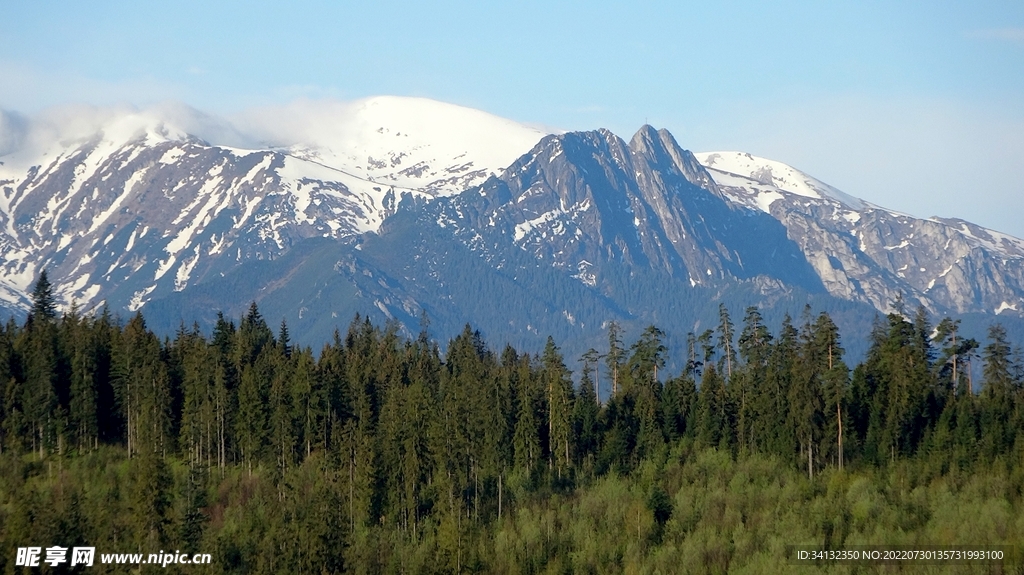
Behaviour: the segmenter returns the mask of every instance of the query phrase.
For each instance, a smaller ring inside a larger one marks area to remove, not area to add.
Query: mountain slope
[[[509,242],[554,267],[569,272],[591,287],[600,285],[602,268],[623,265],[638,273],[654,269],[686,281],[691,285],[717,286],[725,279],[748,279],[768,273],[813,292],[822,288],[812,269],[800,260],[798,247],[786,238],[785,229],[767,214],[730,205],[695,158],[677,145],[670,133],[645,127],[628,144],[606,130],[549,136],[500,175],[461,195],[434,203],[439,223],[452,226],[468,244],[484,250],[493,243],[499,251]]]
[[[25,294],[41,269],[48,268],[60,299],[95,306],[101,302],[133,311],[154,297],[173,292],[251,259],[277,258],[299,240],[312,237],[341,238],[375,229],[394,210],[395,188],[427,196],[451,194],[495,174],[542,136],[540,132],[473,110],[421,99],[377,98],[336,107],[301,111],[309,127],[305,143],[249,149],[212,144],[197,137],[189,128],[252,146],[252,140],[189,109],[104,110],[64,114],[49,124],[45,121],[4,141],[20,141],[19,147],[0,158],[0,296],[9,307],[25,309]],[[262,137],[286,137],[278,119],[253,128]]]
[[[882,208],[845,194],[785,164],[736,152],[712,152],[696,154],[724,195],[737,204],[769,213],[786,227],[789,238],[796,242],[830,294],[845,299],[867,302],[879,310],[888,310],[898,298],[923,305],[935,313],[1003,313],[1020,317],[1024,311],[1024,241],[956,219],[921,219]]]

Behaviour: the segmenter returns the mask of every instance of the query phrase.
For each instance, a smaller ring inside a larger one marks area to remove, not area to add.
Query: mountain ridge
[[[127,313],[146,308],[154,323],[173,331],[187,309],[206,322],[215,308],[234,309],[241,294],[266,304],[290,322],[304,322],[319,304],[325,317],[310,325],[309,340],[323,340],[327,327],[362,309],[413,327],[422,312],[438,314],[451,324],[485,318],[509,337],[517,330],[553,329],[587,340],[606,322],[672,321],[675,330],[690,330],[711,320],[705,313],[679,308],[678,301],[697,308],[729,294],[737,305],[796,305],[802,299],[851,310],[889,312],[896,300],[923,305],[934,315],[959,314],[1012,318],[1024,316],[1024,241],[961,220],[913,218],[858,199],[785,164],[739,152],[689,152],[667,130],[644,126],[627,141],[606,130],[548,134],[479,112],[418,99],[377,98],[323,112],[340,123],[315,126],[315,103],[294,109],[280,121],[300,124],[291,132],[263,130],[279,146],[251,149],[214,144],[178,127],[190,123],[238,140],[244,136],[206,117],[161,123],[159,114],[138,113],[113,123],[117,129],[76,139],[21,136],[22,147],[0,159],[0,295],[11,312],[23,313],[33,278],[46,266],[64,304],[77,301],[88,310],[104,303]],[[419,134],[402,123],[433,110],[459,118],[443,145],[430,146],[431,133],[446,128],[445,118],[426,123]],[[500,314],[481,301],[471,278],[458,277],[461,269],[473,269],[496,298],[514,299],[519,307]],[[361,122],[355,135],[320,136],[320,144],[287,140]],[[485,138],[491,150],[472,156],[473,139]],[[516,311],[552,316],[542,321],[512,317]],[[292,304],[283,294],[305,294]],[[218,296],[214,286],[234,286]]]

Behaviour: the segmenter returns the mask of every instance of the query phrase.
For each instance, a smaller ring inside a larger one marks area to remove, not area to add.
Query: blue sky
[[[568,130],[606,127],[627,139],[644,122],[671,130],[682,146],[696,150],[741,150],[789,163],[855,196],[918,216],[959,216],[1024,238],[1024,2],[630,2],[425,3],[421,2],[22,2],[0,0],[0,107],[28,114],[66,103],[146,105],[173,99],[220,116],[303,98],[353,99],[382,94],[421,96],[473,107],[526,123]]]

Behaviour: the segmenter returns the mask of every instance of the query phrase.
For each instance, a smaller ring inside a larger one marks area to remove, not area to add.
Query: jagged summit
[[[651,125],[644,125],[637,132],[630,141],[630,148],[656,165],[668,167],[677,172],[691,182],[715,194],[720,195],[715,182],[693,153],[680,147],[671,133],[665,129],[655,130]]]
[[[812,290],[820,289],[820,283],[802,259],[778,222],[766,214],[735,210],[718,191],[711,177],[689,152],[680,147],[669,132],[645,126],[628,143],[606,130],[549,135],[496,179],[489,180],[477,191],[471,190],[452,201],[438,201],[438,220],[470,236],[494,230],[539,260],[573,273],[594,287],[611,266],[660,271],[694,285],[718,285],[727,278],[748,278],[774,270],[775,275]]]

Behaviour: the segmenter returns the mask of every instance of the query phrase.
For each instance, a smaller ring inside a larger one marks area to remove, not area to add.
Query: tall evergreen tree
[[[662,387],[658,377],[658,368],[664,366],[664,354],[667,350],[662,343],[664,332],[652,325],[645,329],[639,340],[631,348],[633,352],[629,361],[630,371],[630,391],[635,398],[635,414],[637,418],[637,457],[642,458],[653,451],[664,441],[661,406]]]
[[[556,470],[561,475],[567,469],[573,460],[571,449],[572,441],[572,417],[574,397],[571,380],[559,350],[555,344],[553,338],[549,336],[542,357],[542,376],[547,392],[548,433],[549,441],[549,454]]]
[[[796,449],[796,440],[790,422],[789,415],[791,410],[790,399],[791,389],[794,384],[794,373],[799,360],[798,353],[798,332],[792,324],[791,318],[786,314],[771,353],[769,360],[766,385],[755,389],[755,403],[760,422],[756,427],[758,432],[755,437],[763,437],[762,450],[786,458],[791,457]]]
[[[99,437],[99,424],[97,388],[98,355],[96,329],[93,322],[88,318],[80,318],[74,305],[71,310],[62,318],[61,329],[64,352],[70,358],[69,413],[70,423],[77,449],[86,450],[98,447]]]
[[[821,437],[823,422],[822,373],[825,367],[824,351],[818,344],[814,328],[810,322],[810,313],[808,308],[804,325],[801,330],[798,356],[799,361],[795,364],[788,397],[789,409],[789,424],[800,445],[800,455],[807,464],[809,478],[813,478],[814,466],[814,456],[818,442]]]
[[[601,404],[600,393],[600,379],[599,360],[603,357],[595,348],[590,348],[581,356],[580,360],[583,364],[583,373],[587,375],[589,380],[592,384],[597,403]],[[593,373],[593,378],[588,376]]]
[[[734,338],[734,327],[727,309],[724,303],[720,303],[719,308],[718,345],[721,351],[721,356],[719,362],[719,370],[725,377],[728,382],[732,380],[733,366],[736,361],[736,354],[733,342]]]
[[[621,328],[616,321],[609,322],[608,331],[609,350],[605,355],[605,359],[608,369],[608,376],[611,382],[611,394],[613,398],[618,393],[619,387],[619,373],[624,361],[625,352],[622,347],[622,342],[621,337],[622,333]]]
[[[217,440],[216,435],[216,423],[215,370],[210,369],[211,365],[215,365],[213,354],[196,327],[190,332],[180,334],[174,345],[175,350],[181,357],[182,410],[179,431],[179,444],[192,466],[210,465]]]
[[[756,307],[747,307],[744,319],[744,325],[739,337],[738,344],[739,356],[744,365],[742,372],[732,380],[730,386],[736,407],[736,430],[739,449],[751,449],[755,446],[754,434],[763,434],[766,430],[756,428],[755,421],[758,416],[758,407],[757,397],[759,393],[765,393],[764,387],[768,380],[768,371],[772,337]]]
[[[52,286],[48,278],[47,270],[43,269],[40,274],[35,285],[31,296],[32,304],[32,308],[30,317],[35,320],[46,321],[53,321],[56,317],[56,304]]]
[[[591,376],[591,366],[597,363],[596,359],[597,352],[591,348],[588,353],[591,361],[584,361],[579,389],[574,406],[573,419],[574,425],[573,434],[576,447],[575,453],[577,462],[590,461],[596,455],[599,437],[598,418],[600,411],[600,406],[596,392],[597,383]]]
[[[980,422],[983,440],[983,449],[987,457],[994,458],[996,454],[1005,452],[1013,445],[1016,434],[1013,413],[1015,401],[1021,382],[1015,379],[1010,346],[1008,342],[1005,328],[999,324],[992,324],[988,331],[988,342],[983,351],[983,370],[984,386],[981,394],[982,406]]]
[[[22,339],[17,325],[12,317],[5,326],[0,327],[0,379],[0,403],[2,403],[0,427],[0,454],[5,450],[17,452],[23,450],[23,443],[26,436],[26,423],[24,403],[24,386],[21,378],[19,362],[20,355],[15,348],[15,342]]]
[[[705,446],[711,447],[716,446],[728,447],[730,443],[729,438],[730,425],[728,419],[728,407],[726,395],[725,381],[718,372],[714,364],[708,364],[704,370],[699,394],[698,415],[698,430],[697,439]]]
[[[540,435],[542,416],[540,393],[535,377],[531,369],[529,356],[524,356],[519,358],[514,370],[511,374],[514,384],[517,409],[513,438],[514,452],[514,464],[517,469],[530,475],[536,472],[542,457]]]
[[[843,470],[845,457],[844,446],[844,422],[846,427],[846,439],[849,440],[849,418],[847,414],[848,404],[849,370],[842,358],[845,350],[841,347],[839,329],[825,311],[818,316],[814,326],[814,345],[823,359],[821,380],[822,384],[824,426],[820,450],[823,456],[832,455],[839,468]]]

